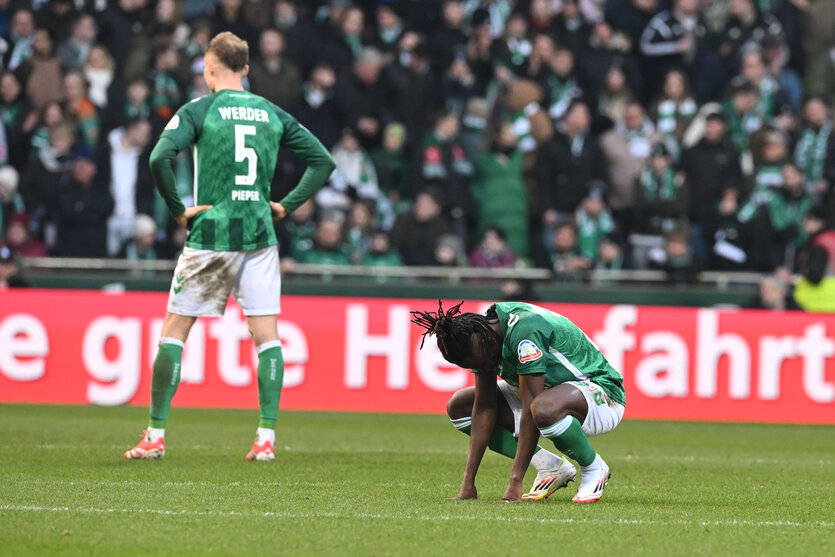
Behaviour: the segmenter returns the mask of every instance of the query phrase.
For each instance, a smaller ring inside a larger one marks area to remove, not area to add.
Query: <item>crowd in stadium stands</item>
[[[406,0],[394,1],[176,0],[0,0],[0,224],[7,253],[19,256],[118,257],[143,260],[176,257],[185,240],[155,190],[148,167],[149,152],[168,119],[185,102],[208,93],[202,75],[202,55],[212,35],[228,29],[250,42],[251,58],[247,87],[286,109],[320,138],[339,164],[328,184],[308,203],[277,226],[284,269],[299,263],[505,267],[534,266],[553,269],[558,280],[579,281],[587,269],[664,269],[674,282],[688,282],[703,269],[798,272],[797,259],[813,242],[803,221],[813,211],[830,227],[835,205],[835,138],[831,111],[835,102],[835,3],[830,0]],[[272,194],[276,200],[298,181],[304,166],[286,151],[279,158]],[[193,202],[191,157],[186,153],[175,162],[178,185],[186,206]]]

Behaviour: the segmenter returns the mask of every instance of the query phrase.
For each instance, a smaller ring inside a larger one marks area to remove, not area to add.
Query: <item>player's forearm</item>
[[[495,426],[497,418],[495,408],[488,408],[480,409],[475,405],[473,409],[468,455],[464,475],[464,480],[472,482],[474,481],[492,432]]]
[[[308,166],[297,186],[284,197],[280,202],[283,207],[290,213],[291,213],[313,195],[326,183],[336,166],[334,160],[324,147],[322,147],[306,155],[305,160]]]
[[[176,181],[172,166],[172,162],[177,152],[176,146],[170,139],[163,137],[157,143],[150,156],[150,167],[156,188],[158,189],[172,215],[177,216],[181,215],[185,212],[185,208],[179,195],[176,188]]]

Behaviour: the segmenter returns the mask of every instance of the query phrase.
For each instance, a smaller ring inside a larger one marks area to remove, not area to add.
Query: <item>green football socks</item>
[[[488,441],[488,448],[495,452],[503,455],[512,459],[516,456],[518,441],[511,431],[497,423]],[[454,427],[469,436],[471,431],[472,419],[470,417],[451,420]],[[542,448],[538,445],[534,452],[539,452]]]
[[[575,418],[571,416],[570,415],[550,426],[544,428],[540,428],[541,435],[552,440],[557,449],[564,454],[577,461],[580,466],[589,466],[595,459],[596,453],[590,444],[586,435],[582,430],[580,422]]]
[[[151,397],[151,403],[149,413],[149,428],[164,429],[169,414],[171,402],[180,382],[181,360],[184,343],[176,339],[163,337],[159,341],[159,348],[153,366]]]
[[[284,363],[280,340],[263,343],[257,348],[259,361],[258,368],[258,385],[260,412],[260,428],[274,429],[277,418],[284,371]]]

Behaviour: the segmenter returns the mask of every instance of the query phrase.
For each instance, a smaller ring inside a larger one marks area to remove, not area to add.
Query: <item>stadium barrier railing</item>
[[[467,281],[490,280],[551,281],[564,279],[549,269],[533,268],[493,268],[414,266],[384,267],[351,265],[347,266],[296,263],[287,275],[301,277],[322,277],[329,279],[336,277],[354,277],[399,279],[417,281],[424,279],[440,280],[453,285]],[[176,260],[133,260],[102,258],[29,257],[22,260],[23,265],[27,270],[42,273],[66,271],[124,273],[128,274],[169,273],[174,271]],[[578,282],[582,282],[592,286],[640,284],[652,283],[659,284],[669,282],[665,271],[651,270],[619,270],[593,269],[573,278]],[[737,286],[749,289],[759,284],[765,275],[753,272],[704,271],[697,274],[693,286],[709,286],[721,291]]]

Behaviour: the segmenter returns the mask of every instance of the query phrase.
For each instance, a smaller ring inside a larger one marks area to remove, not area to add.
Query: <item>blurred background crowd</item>
[[[689,283],[700,269],[776,272],[777,287],[793,272],[813,277],[831,272],[830,252],[815,241],[831,227],[835,197],[835,139],[832,135],[832,109],[835,104],[835,2],[828,0],[407,0],[392,1],[177,0],[0,0],[0,261],[20,256],[106,257],[136,259],[175,258],[186,236],[174,225],[152,183],[147,156],[168,119],[185,102],[208,93],[202,78],[202,57],[212,35],[228,29],[250,42],[251,60],[246,86],[287,110],[321,139],[339,164],[328,184],[309,202],[276,227],[285,271],[300,263],[552,268],[558,281],[580,280],[589,269],[664,269],[672,281]],[[281,152],[273,187],[274,200],[294,186],[305,167],[289,152]],[[178,187],[186,205],[193,203],[191,157],[185,152],[175,163]]]

